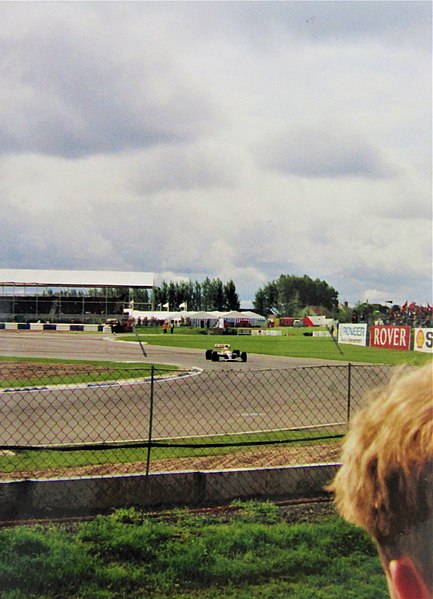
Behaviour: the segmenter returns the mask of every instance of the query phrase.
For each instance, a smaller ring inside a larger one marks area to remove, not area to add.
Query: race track
[[[318,383],[311,380],[309,366],[327,364],[321,360],[255,355],[249,355],[249,362],[213,362],[205,360],[204,351],[146,346],[147,357],[143,357],[138,343],[123,343],[104,336],[78,334],[10,332],[0,334],[0,355],[5,356],[89,359],[146,363],[175,364],[184,369],[199,368],[202,372],[193,376],[156,382],[154,390],[154,416],[152,433],[154,438],[222,434],[236,434],[242,432],[298,427],[344,421],[346,409],[345,372],[337,370],[331,382],[325,377]],[[0,392],[0,445],[35,444],[88,443],[146,439],[149,433],[150,382],[139,380],[108,386],[92,386],[72,385],[41,389]]]
[[[175,365],[185,369],[196,367],[208,370],[224,370],[228,367],[248,369],[287,368],[297,366],[306,366],[330,364],[336,364],[336,361],[326,361],[317,359],[249,354],[247,363],[235,362],[228,364],[221,362],[216,363],[205,360],[203,350],[163,347],[155,345],[145,345],[147,357],[143,356],[138,343],[134,342],[129,343],[117,341],[115,335],[96,335],[80,333],[42,332],[33,332],[29,331],[15,332],[1,331],[0,336],[0,356],[33,357],[41,357],[66,359],[124,361],[135,361],[150,364],[166,364]]]

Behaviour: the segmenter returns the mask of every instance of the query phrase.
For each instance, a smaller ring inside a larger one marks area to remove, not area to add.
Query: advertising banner
[[[369,345],[372,347],[388,349],[403,350],[407,351],[410,349],[411,327],[409,326],[383,326],[375,325],[370,328],[370,341]]]
[[[366,346],[367,342],[367,323],[355,324],[344,323],[339,325],[338,330],[338,342],[342,344],[350,344]]]
[[[433,328],[414,328],[414,351],[426,352],[433,353]]]

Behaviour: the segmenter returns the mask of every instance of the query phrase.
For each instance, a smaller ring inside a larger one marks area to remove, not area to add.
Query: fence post
[[[347,392],[347,422],[348,424],[350,420],[351,404],[351,364],[349,361],[348,366],[348,371]]]
[[[146,472],[146,478],[148,477],[150,468],[151,446],[152,437],[153,433],[152,426],[153,428],[153,420],[154,398],[154,374],[155,368],[153,364],[151,367],[151,376],[150,395],[149,418],[148,443],[147,449]]]

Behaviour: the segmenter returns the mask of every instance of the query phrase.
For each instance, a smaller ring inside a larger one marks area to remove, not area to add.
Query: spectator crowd
[[[413,302],[409,304],[406,302],[400,307],[395,305],[390,309],[387,320],[384,324],[395,325],[406,325],[414,327],[432,327],[433,307],[428,304],[425,306],[418,305]]]

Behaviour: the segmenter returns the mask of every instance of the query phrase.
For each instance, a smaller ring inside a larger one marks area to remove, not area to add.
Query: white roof
[[[131,308],[127,308],[123,311],[129,314],[135,318],[153,318],[162,319],[189,318],[193,320],[218,320],[219,318],[242,319],[266,321],[266,318],[253,312],[239,312],[235,311],[229,312],[209,311],[211,312],[201,311],[194,312],[192,311],[167,311],[163,310],[155,311],[145,311],[135,310]]]
[[[249,318],[254,318],[258,320],[266,320],[266,318],[259,314],[255,313],[251,311],[245,311],[241,313]]]
[[[101,271],[48,270],[4,269],[0,269],[0,285],[13,286],[11,285],[26,286],[50,286],[54,287],[71,286],[94,287],[153,287],[153,273],[145,272]]]

